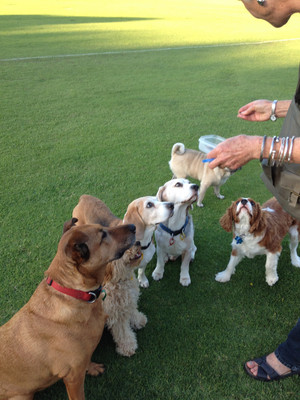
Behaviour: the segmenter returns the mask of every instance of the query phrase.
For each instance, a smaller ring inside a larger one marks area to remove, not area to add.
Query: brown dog
[[[57,253],[45,274],[46,278],[39,285],[27,304],[0,328],[0,399],[28,400],[33,398],[34,393],[51,385],[60,379],[63,379],[70,400],[84,400],[84,386],[85,374],[98,375],[103,372],[103,365],[91,363],[91,356],[100,340],[107,317],[103,310],[101,299],[96,300],[100,293],[107,263],[120,257],[135,242],[135,226],[129,225],[106,229],[96,225],[75,226],[64,233],[59,243]],[[77,221],[73,218],[72,223]]]

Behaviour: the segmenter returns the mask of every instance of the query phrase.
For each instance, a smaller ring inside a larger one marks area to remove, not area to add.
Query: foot
[[[280,362],[277,358],[274,352],[273,352],[266,357],[266,361],[269,365],[271,367],[281,376],[283,376],[290,373],[292,371],[291,370]],[[245,364],[248,368],[248,372],[252,374],[254,378],[255,377],[257,376],[258,372],[259,365],[254,361],[249,361]],[[268,375],[266,379],[271,380],[270,376]]]

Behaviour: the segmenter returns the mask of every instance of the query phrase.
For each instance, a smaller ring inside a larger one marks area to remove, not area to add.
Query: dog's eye
[[[183,186],[182,183],[178,182],[175,184],[175,187],[182,187]]]
[[[155,205],[151,202],[148,202],[146,206],[146,208],[151,208]]]
[[[236,203],[237,206],[240,202],[239,199]]]
[[[103,230],[102,233],[102,240],[107,237],[107,232]]]
[[[254,201],[250,201],[251,205],[254,206],[255,206],[255,205]]]

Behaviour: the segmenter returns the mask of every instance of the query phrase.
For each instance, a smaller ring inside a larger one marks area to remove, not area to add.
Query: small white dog
[[[194,243],[194,229],[192,217],[188,212],[192,204],[197,201],[199,186],[191,183],[185,179],[172,179],[159,188],[157,195],[158,200],[170,202],[174,203],[174,214],[163,224],[159,225],[155,232],[155,236],[157,247],[157,264],[155,269],[152,274],[153,280],[158,280],[162,279],[164,272],[164,267],[168,259],[175,260],[178,256],[182,256],[182,260],[180,278],[181,285],[188,286],[191,282],[189,271],[189,263],[193,260],[197,249]]]
[[[209,168],[209,164],[202,161],[206,158],[206,154],[195,150],[185,148],[184,144],[180,143],[177,143],[173,145],[171,153],[171,160],[168,162],[174,178],[184,178],[191,177],[200,181],[200,188],[197,205],[203,208],[203,200],[208,187],[213,186],[216,197],[220,199],[224,199],[224,196],[220,194],[220,188],[228,179],[234,171],[231,171],[227,168],[223,168],[217,167],[213,169]]]
[[[297,254],[297,250],[299,237],[299,222],[284,211],[276,199],[272,198],[262,205],[249,198],[240,198],[232,204],[220,220],[221,227],[229,232],[233,232],[232,250],[230,260],[227,267],[224,271],[218,273],[215,279],[220,282],[225,282],[229,281],[239,262],[245,257],[252,258],[258,255],[266,255],[266,281],[270,287],[278,281],[277,268],[278,261],[282,248],[281,243],[286,234],[289,233],[290,239],[290,251],[291,261],[294,266],[300,267],[300,259]]]
[[[103,303],[103,309],[108,315],[106,325],[110,331],[116,344],[116,351],[121,355],[129,357],[133,355],[138,347],[136,335],[134,330],[143,328],[147,322],[147,318],[142,312],[138,311],[138,301],[140,294],[139,285],[134,272],[140,263],[142,256],[140,243],[138,242],[125,252],[122,258],[115,260],[107,265],[103,286],[107,295]]]

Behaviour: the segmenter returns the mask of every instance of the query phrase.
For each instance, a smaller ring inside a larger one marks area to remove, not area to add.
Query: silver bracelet
[[[289,137],[286,137],[285,142],[284,155],[283,153],[282,164],[286,158],[289,145]]]
[[[273,150],[275,141],[277,143],[279,142],[279,138],[278,136],[274,136],[272,140],[269,155],[268,160],[268,164],[269,166],[273,166],[275,161],[276,150]]]
[[[259,161],[262,162],[263,160],[263,155],[266,141],[267,137],[265,134],[262,141],[261,151],[260,153],[260,157]]]
[[[282,165],[284,157],[283,158],[284,153],[285,143],[285,139],[283,136],[281,139],[281,144],[278,155],[277,161],[279,166]]]
[[[294,143],[295,136],[294,135],[291,139],[291,141],[288,157],[287,162],[290,162],[291,161],[291,157]]]
[[[278,119],[277,118],[275,114],[275,111],[276,105],[278,101],[279,100],[274,100],[272,103],[271,113],[270,120],[274,122]]]

